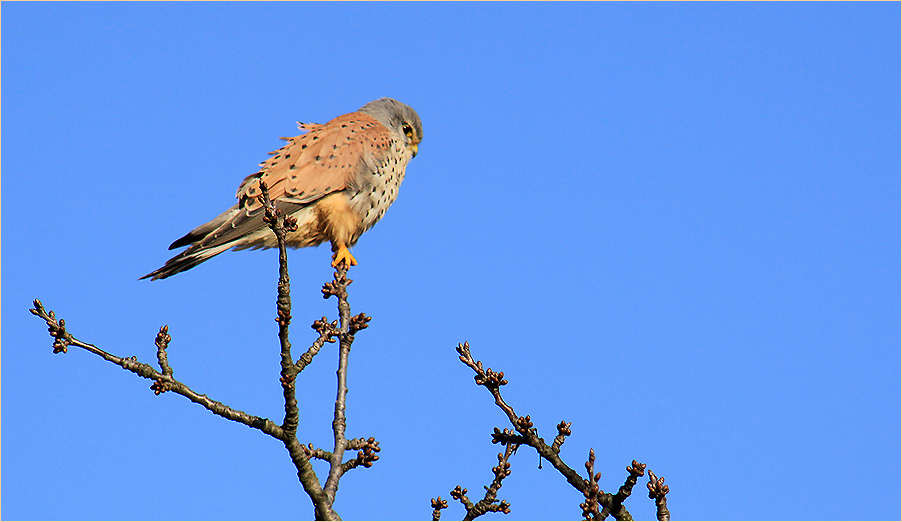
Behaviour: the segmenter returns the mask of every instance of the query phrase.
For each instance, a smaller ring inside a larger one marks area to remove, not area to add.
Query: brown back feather
[[[260,194],[258,180],[262,179],[266,182],[271,199],[294,203],[306,204],[333,192],[342,190],[354,183],[361,161],[371,165],[374,157],[380,156],[390,140],[390,132],[372,117],[363,113],[355,112],[338,117],[323,125],[309,124],[299,124],[300,128],[310,132],[288,139],[286,145],[271,153],[271,157],[262,164],[259,172],[247,177],[237,191],[240,206],[250,213],[256,210],[261,206],[257,198]]]

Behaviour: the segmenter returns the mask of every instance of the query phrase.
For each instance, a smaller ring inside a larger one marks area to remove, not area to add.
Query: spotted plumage
[[[297,248],[318,245],[329,240],[333,251],[333,267],[344,260],[349,266],[357,263],[347,248],[356,244],[362,234],[376,223],[395,200],[409,160],[415,156],[422,137],[422,124],[416,112],[408,106],[390,98],[383,98],[367,104],[356,112],[340,116],[325,124],[298,124],[307,133],[284,139],[287,143],[262,163],[259,171],[245,178],[236,194],[238,202],[213,220],[196,228],[171,244],[170,249],[187,246],[187,250],[167,261],[165,266],[141,278],[162,279],[191,268],[228,249],[271,248],[277,245],[274,234],[263,221],[259,182],[263,180],[276,207],[297,219],[298,229],[286,238],[288,246]]]

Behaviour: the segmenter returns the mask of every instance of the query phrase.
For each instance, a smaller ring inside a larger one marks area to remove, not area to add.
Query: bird
[[[287,142],[260,165],[260,169],[243,180],[236,193],[237,203],[210,221],[195,228],[169,246],[170,251],[187,245],[186,250],[167,261],[162,267],[140,278],[163,279],[192,268],[229,249],[239,250],[278,247],[277,238],[264,220],[264,208],[259,199],[262,193],[259,184],[264,181],[275,208],[297,220],[297,230],[286,234],[286,245],[295,248],[314,246],[330,241],[333,253],[332,267],[345,263],[348,268],[358,263],[348,248],[355,245],[363,233],[376,224],[396,199],[409,161],[416,156],[423,134],[421,119],[411,107],[392,98],[381,98],[366,104],[357,111],[337,117],[324,124],[298,123],[299,129],[306,132],[295,137],[281,138]]]

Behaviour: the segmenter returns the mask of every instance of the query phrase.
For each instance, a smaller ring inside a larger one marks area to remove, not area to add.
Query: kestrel
[[[209,222],[199,226],[170,245],[169,250],[188,245],[186,250],[166,262],[164,266],[141,278],[163,279],[191,268],[229,249],[269,248],[278,246],[275,235],[264,222],[259,181],[264,180],[275,207],[297,219],[298,229],[285,237],[287,245],[296,248],[318,245],[330,240],[333,253],[333,267],[344,261],[349,266],[358,264],[347,248],[355,244],[362,234],[378,222],[396,198],[409,160],[415,156],[423,134],[421,120],[412,108],[391,98],[381,98],[365,105],[356,112],[337,117],[325,124],[297,124],[306,134],[284,139],[288,144],[271,153],[258,172],[247,177],[238,188],[236,204]]]

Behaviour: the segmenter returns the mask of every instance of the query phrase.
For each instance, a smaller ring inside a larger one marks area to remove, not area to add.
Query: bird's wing
[[[389,130],[369,115],[357,112],[340,116],[325,124],[299,124],[300,128],[310,132],[291,138],[283,138],[288,142],[283,147],[270,153],[271,157],[261,164],[261,169],[243,181],[237,192],[238,203],[211,222],[198,228],[174,243],[172,248],[193,243],[192,249],[211,248],[234,241],[264,227],[262,205],[257,198],[261,195],[259,180],[265,181],[271,200],[284,212],[290,214],[333,192],[340,191],[357,184],[360,176],[372,172],[385,154],[389,152],[392,138]]]
[[[333,192],[343,190],[354,184],[356,176],[389,150],[391,137],[389,130],[369,115],[357,112],[341,116],[323,125],[309,124],[299,124],[300,128],[310,132],[291,138],[284,138],[288,143],[281,148],[270,153],[271,157],[261,165],[261,170],[245,179],[236,195],[242,208],[251,211],[261,207],[257,197],[261,195],[258,182],[261,178],[266,183],[271,200],[305,204]]]

